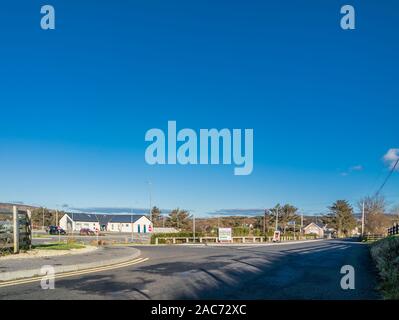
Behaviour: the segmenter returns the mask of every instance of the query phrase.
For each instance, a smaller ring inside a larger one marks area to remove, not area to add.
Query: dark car
[[[80,235],[94,236],[95,234],[95,232],[88,228],[82,228],[80,231]]]
[[[50,226],[48,229],[48,233],[51,235],[66,235],[66,231],[63,229],[59,227],[55,226]]]

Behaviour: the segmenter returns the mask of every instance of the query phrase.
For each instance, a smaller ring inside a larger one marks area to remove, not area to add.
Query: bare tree
[[[385,197],[380,195],[373,196],[368,196],[362,199],[358,203],[358,207],[361,212],[364,203],[365,215],[365,232],[367,233],[380,234],[384,234],[390,223],[388,217],[385,215],[387,204]]]

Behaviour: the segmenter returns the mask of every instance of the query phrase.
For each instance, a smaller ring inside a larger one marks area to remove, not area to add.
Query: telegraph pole
[[[279,209],[277,206],[276,211],[276,226],[275,230],[278,231],[278,223],[279,213]]]
[[[13,241],[14,253],[19,253],[19,222],[18,211],[16,206],[13,206]]]
[[[263,235],[266,235],[266,221],[267,209],[264,210],[263,226]]]
[[[153,222],[152,219],[152,200],[151,185],[152,185],[151,181],[148,181],[149,189],[149,196],[150,212],[150,221]]]
[[[45,230],[45,220],[44,211],[44,207],[42,207],[42,219],[43,225],[42,223],[43,227],[43,230]]]
[[[196,241],[195,226],[195,214],[193,214],[193,240],[194,244]]]
[[[364,236],[365,220],[365,203],[363,200],[362,207],[362,226],[361,233],[362,237]]]

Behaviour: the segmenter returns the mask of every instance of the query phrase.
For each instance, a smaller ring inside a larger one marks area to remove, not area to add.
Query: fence
[[[399,233],[399,225],[397,222],[394,226],[388,229],[388,235],[390,236],[394,235],[398,235]]]
[[[368,234],[363,236],[363,240],[368,241],[377,241],[382,239],[385,238],[386,235],[380,234]]]
[[[195,237],[197,238],[189,237],[155,237],[155,244],[157,245],[161,243],[164,244],[178,244],[199,243],[219,243],[218,237]],[[257,243],[272,242],[272,237],[250,236],[245,237],[232,237],[232,241],[229,243]],[[305,240],[316,239],[312,236],[282,236],[280,241],[286,241]]]
[[[11,210],[0,210],[0,254],[6,251],[12,251],[14,247],[14,221],[13,217],[14,215]],[[20,248],[26,249],[30,248],[32,240],[31,235],[31,226],[30,211],[24,211],[15,209],[18,220],[15,226],[18,226],[18,232],[17,239],[19,239],[17,249]]]

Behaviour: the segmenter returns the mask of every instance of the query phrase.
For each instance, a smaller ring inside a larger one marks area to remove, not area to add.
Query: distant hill
[[[14,204],[20,210],[33,210],[39,207],[29,205],[13,203],[0,203],[0,210],[5,210],[12,211]]]

